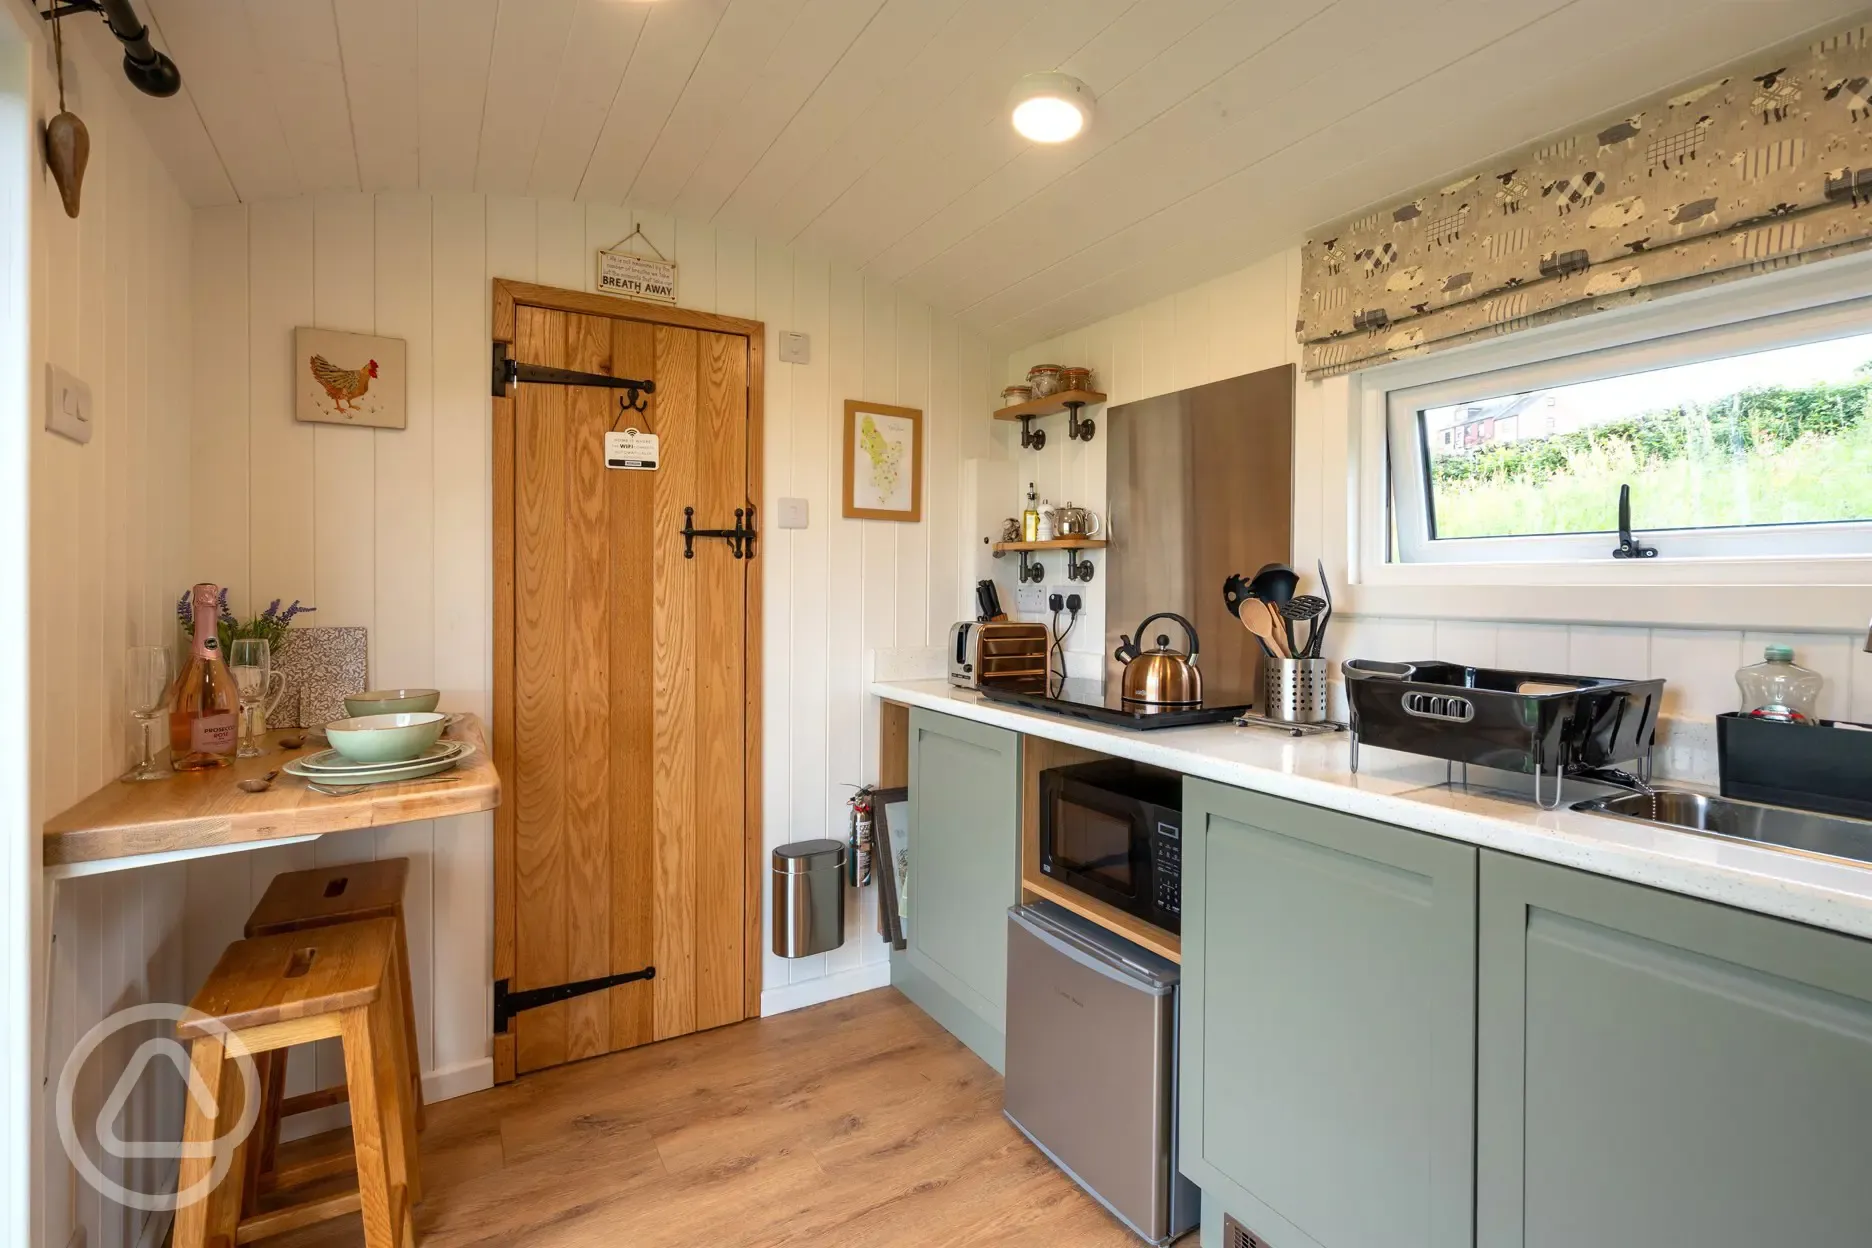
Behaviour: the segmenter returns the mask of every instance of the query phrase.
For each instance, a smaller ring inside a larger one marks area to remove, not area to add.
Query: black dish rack
[[[1664,681],[1635,681],[1471,667],[1443,662],[1393,663],[1351,659],[1342,666],[1351,714],[1353,772],[1357,772],[1361,744],[1534,776],[1535,802],[1545,810],[1559,807],[1562,781],[1570,776],[1627,785],[1647,783]],[[1615,770],[1622,764],[1638,764],[1637,778]],[[1544,790],[1547,776],[1554,777],[1551,801]]]

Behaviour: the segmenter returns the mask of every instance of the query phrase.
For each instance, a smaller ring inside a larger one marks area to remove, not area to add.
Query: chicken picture
[[[322,355],[314,354],[310,360],[310,369],[313,376],[332,400],[338,412],[355,411],[359,400],[368,393],[372,380],[378,376],[379,366],[375,359],[370,360],[364,369],[342,369],[333,364]]]

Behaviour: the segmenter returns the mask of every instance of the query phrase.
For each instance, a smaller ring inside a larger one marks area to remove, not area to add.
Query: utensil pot
[[[1308,724],[1324,722],[1328,717],[1329,665],[1325,659],[1299,659],[1265,658],[1262,714],[1267,718],[1289,723]]]

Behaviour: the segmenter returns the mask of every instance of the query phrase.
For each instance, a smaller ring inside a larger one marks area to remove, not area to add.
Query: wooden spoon
[[[1285,646],[1285,625],[1272,605],[1261,599],[1251,597],[1243,600],[1240,605],[1240,618],[1245,628],[1259,640],[1265,652],[1271,657],[1291,658]]]

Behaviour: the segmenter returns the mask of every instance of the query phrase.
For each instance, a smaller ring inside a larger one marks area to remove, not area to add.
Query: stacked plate
[[[472,755],[474,748],[469,742],[444,739],[414,758],[396,763],[366,763],[348,759],[333,748],[285,763],[283,768],[287,773],[323,784],[341,786],[396,783],[432,775],[456,766]]]

